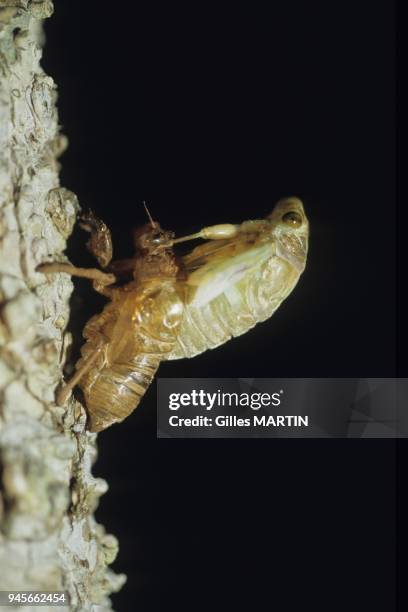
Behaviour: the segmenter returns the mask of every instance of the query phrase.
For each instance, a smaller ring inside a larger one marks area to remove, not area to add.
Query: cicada
[[[293,289],[305,267],[308,248],[309,226],[301,200],[294,198],[286,198],[278,202],[270,215],[264,219],[246,221],[240,224],[223,224],[211,226],[185,237],[175,238],[173,232],[164,230],[150,216],[150,222],[137,230],[134,235],[135,253],[132,258],[112,263],[112,244],[110,232],[106,225],[91,213],[81,216],[81,226],[92,234],[87,245],[104,270],[78,268],[66,263],[44,263],[37,269],[45,274],[61,272],[92,279],[94,288],[110,300],[102,311],[90,319],[82,332],[85,340],[74,376],[57,394],[57,403],[63,405],[76,385],[82,389],[89,418],[88,429],[95,433],[125,419],[137,406],[152,381],[161,361],[194,356],[244,333],[256,324],[269,318]],[[177,257],[173,247],[179,243],[203,238],[205,242],[183,257]],[[133,280],[120,282],[130,274]]]

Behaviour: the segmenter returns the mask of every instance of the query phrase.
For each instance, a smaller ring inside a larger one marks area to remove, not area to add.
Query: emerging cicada
[[[109,269],[109,273],[94,269],[84,269],[61,263],[42,264],[37,270],[44,273],[63,272],[92,279],[94,288],[111,300],[101,313],[91,318],[84,328],[85,343],[73,377],[57,395],[58,404],[63,404],[76,384],[82,389],[88,413],[90,431],[100,431],[125,418],[136,408],[154,376],[162,360],[191,357],[244,333],[257,323],[270,317],[295,286],[305,266],[307,256],[309,227],[301,201],[296,198],[288,198],[278,202],[273,211],[266,219],[247,221],[239,225],[225,224],[208,227],[195,234],[175,240],[173,232],[164,231],[153,220],[135,232],[135,254],[133,258],[111,264],[112,248],[110,233],[105,224],[89,213],[81,218],[81,226],[92,233],[87,245],[102,267]],[[173,249],[174,244],[198,238],[209,240],[182,258],[176,258]],[[133,281],[120,284],[121,278],[131,271]]]

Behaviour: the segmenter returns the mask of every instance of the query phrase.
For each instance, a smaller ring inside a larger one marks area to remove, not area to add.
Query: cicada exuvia
[[[88,246],[108,273],[95,269],[88,270],[65,264],[52,263],[39,266],[38,270],[44,273],[63,272],[92,279],[94,288],[110,300],[101,313],[91,318],[84,328],[85,343],[73,377],[57,394],[57,403],[63,404],[76,384],[82,389],[89,417],[89,431],[99,431],[127,417],[138,405],[162,361],[194,356],[224,343],[232,337],[243,334],[257,323],[269,318],[293,289],[305,267],[308,247],[309,226],[301,201],[296,198],[286,198],[278,202],[266,219],[246,221],[238,225],[224,224],[207,227],[192,235],[176,239],[172,232],[165,231],[153,220],[135,232],[135,254],[132,259],[111,263],[112,247],[109,228],[90,213],[82,217],[81,225],[92,233]],[[178,259],[172,250],[175,244],[200,238],[207,241]],[[134,280],[120,284],[120,278],[130,272]]]

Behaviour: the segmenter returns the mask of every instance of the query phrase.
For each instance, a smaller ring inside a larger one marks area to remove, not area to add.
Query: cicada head
[[[136,250],[133,273],[135,280],[143,281],[161,278],[162,279],[172,279],[179,273],[180,267],[172,248],[174,236],[173,232],[162,229],[158,223],[153,221],[134,231],[133,237]]]
[[[276,254],[283,259],[287,261],[297,269],[301,273],[305,267],[308,248],[309,230],[309,224],[301,200],[295,197],[289,197],[278,201],[272,212],[267,218],[271,224],[272,236],[276,243]]]
[[[141,227],[136,229],[133,234],[135,247],[137,251],[153,253],[172,247],[172,242],[174,238],[174,232],[163,230],[157,222],[156,222],[146,224]]]

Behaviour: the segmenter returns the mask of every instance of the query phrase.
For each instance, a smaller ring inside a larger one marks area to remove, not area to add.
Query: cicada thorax
[[[183,314],[183,303],[176,289],[175,279],[171,279],[147,280],[140,283],[131,283],[115,294],[112,301],[106,305],[102,313],[92,318],[84,328],[84,336],[87,341],[81,350],[82,358],[77,365],[77,369],[96,351],[100,351],[92,369],[81,379],[80,386],[83,392],[89,416],[89,431],[101,431],[112,424],[123,420],[137,407],[142,397],[151,383],[160,363],[173,349]]]

